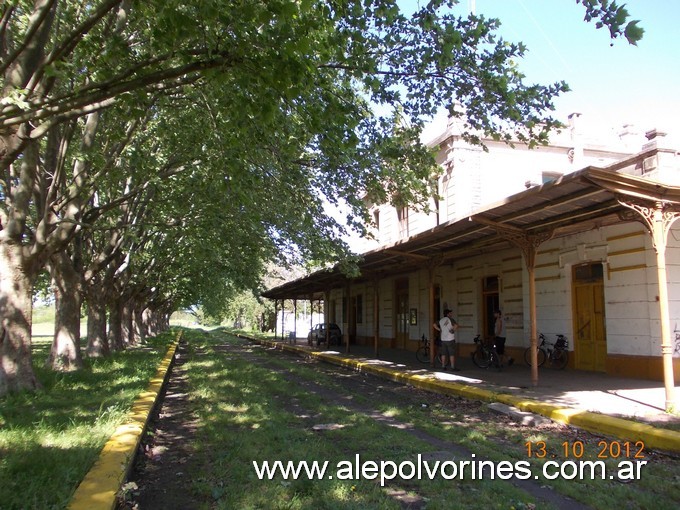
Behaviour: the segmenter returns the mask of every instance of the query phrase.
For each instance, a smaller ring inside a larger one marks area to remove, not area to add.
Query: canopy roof
[[[643,167],[641,162],[661,151],[653,149],[617,163],[606,168],[589,167],[561,177],[555,181],[532,188],[476,211],[469,217],[448,222],[398,242],[364,254],[359,262],[360,276],[350,280],[357,283],[410,272],[432,265],[449,264],[457,260],[511,247],[507,234],[512,232],[532,236],[559,237],[618,223],[644,219],[620,202],[635,202],[644,207],[653,206],[660,202],[677,211],[680,207],[680,188],[629,174]],[[349,279],[336,267],[328,270],[322,270],[264,292],[263,297],[275,299],[320,299],[325,291],[346,285]]]

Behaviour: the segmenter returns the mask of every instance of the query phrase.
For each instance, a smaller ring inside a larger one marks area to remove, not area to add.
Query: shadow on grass
[[[63,508],[82,478],[92,465],[102,447],[117,425],[123,421],[135,398],[146,389],[169,345],[175,337],[176,332],[169,332],[149,340],[145,345],[112,354],[109,358],[85,360],[83,370],[65,373],[54,372],[44,367],[50,345],[49,339],[34,342],[34,369],[42,387],[39,391],[10,394],[0,399],[0,508]]]
[[[92,441],[91,445],[60,447],[43,444],[37,439],[29,444],[23,443],[21,448],[13,448],[10,452],[0,450],[2,461],[0,465],[0,495],[1,507],[6,510],[65,508],[78,485],[98,456],[101,446],[98,441]]]
[[[267,360],[238,341],[235,350],[213,348],[213,342],[229,342],[228,334],[213,332],[212,337],[204,336],[186,365],[192,390],[192,398],[201,421],[198,449],[203,457],[204,470],[194,476],[196,491],[205,499],[214,501],[214,508],[289,508],[306,509],[329,508],[399,508],[398,504],[375,483],[365,480],[345,480],[334,477],[283,477],[280,473],[271,479],[259,479],[253,462],[275,461],[290,462],[329,462],[329,470],[349,457],[350,452],[360,451],[374,458],[382,458],[397,444],[404,448],[398,455],[411,455],[416,449],[415,444],[392,437],[398,431],[384,430],[372,420],[357,416],[338,405],[322,402],[317,395],[307,392],[294,381],[307,376],[296,369],[275,370],[268,366]],[[329,421],[343,425],[322,437],[310,425]]]

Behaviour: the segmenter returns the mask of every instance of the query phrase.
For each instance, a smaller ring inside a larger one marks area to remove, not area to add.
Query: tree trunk
[[[143,326],[147,337],[153,337],[158,334],[157,319],[157,311],[151,307],[147,307],[144,311],[142,316],[143,320]]]
[[[122,321],[122,305],[120,297],[116,297],[109,306],[109,331],[108,336],[110,348],[115,351],[120,351],[125,349],[125,343],[123,338]]]
[[[8,242],[0,242],[0,396],[22,390],[33,390],[39,387],[32,367],[31,344],[32,314],[32,296],[34,275],[27,273],[22,263],[21,245]]]
[[[87,337],[88,339],[86,351],[87,356],[92,358],[108,356],[110,351],[106,328],[106,305],[104,296],[101,288],[93,283],[90,288],[87,294],[87,309],[88,313],[87,330]]]
[[[134,344],[139,344],[143,343],[146,339],[146,331],[145,331],[143,315],[144,311],[140,305],[138,305],[133,308],[132,313],[132,330],[133,340]]]
[[[121,311],[121,336],[124,347],[126,347],[134,344],[134,339],[132,323],[133,313],[132,308],[132,304],[131,299],[123,303]]]
[[[66,250],[54,254],[50,259],[49,266],[54,290],[56,311],[54,336],[50,354],[45,365],[57,371],[73,371],[83,367],[80,345],[80,317],[82,298],[79,274],[75,270],[72,260]]]

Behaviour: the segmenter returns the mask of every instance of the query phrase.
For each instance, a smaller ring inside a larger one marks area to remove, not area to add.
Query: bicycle
[[[429,340],[423,335],[420,340],[420,345],[416,351],[416,357],[419,362],[424,363],[430,363],[430,347]]]
[[[493,365],[494,366],[500,369],[501,368],[499,356],[496,350],[495,345],[491,342],[483,341],[480,337],[480,333],[474,338],[474,342],[476,345],[476,350],[471,353],[473,363],[480,368],[486,369]]]
[[[546,337],[540,332],[539,337],[540,343],[537,347],[537,366],[543,366],[546,361],[549,361],[549,365],[559,369],[564,369],[568,363],[568,344],[566,336],[558,333],[556,343],[547,342]],[[527,365],[531,366],[531,347],[525,349],[524,358]]]

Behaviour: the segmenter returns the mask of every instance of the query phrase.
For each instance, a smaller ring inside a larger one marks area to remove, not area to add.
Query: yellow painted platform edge
[[[175,340],[168,350],[146,390],[141,393],[135,401],[125,422],[118,426],[101,451],[99,457],[77,488],[67,508],[71,510],[93,510],[114,509],[116,501],[116,495],[129,472],[137,449],[151,413],[155,405],[161,390],[167,378],[171,364],[183,332],[179,331]]]
[[[557,422],[578,427],[588,431],[630,441],[643,441],[646,448],[658,449],[680,453],[680,432],[661,428],[627,419],[615,417],[575,408],[568,408],[504,393],[454,382],[438,380],[431,376],[420,374],[415,374],[381,365],[377,365],[344,355],[320,351],[312,351],[282,342],[257,339],[242,335],[236,335],[241,338],[275,348],[318,359],[338,365],[356,369],[398,382],[406,383],[425,390],[491,402],[499,402],[516,407],[521,410],[545,416]]]

